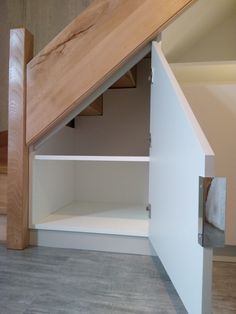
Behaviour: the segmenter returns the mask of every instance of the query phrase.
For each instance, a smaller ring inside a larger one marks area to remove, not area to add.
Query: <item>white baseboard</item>
[[[91,250],[111,252],[131,254],[152,255],[156,255],[147,237],[141,237],[113,235],[103,234],[71,232],[58,231],[38,230],[30,230],[30,244],[32,245],[52,247]]]

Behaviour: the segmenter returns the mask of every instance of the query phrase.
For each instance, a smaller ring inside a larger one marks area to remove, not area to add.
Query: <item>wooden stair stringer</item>
[[[92,95],[100,96],[103,91],[97,92],[102,85],[111,86],[107,82],[123,67],[145,48],[164,28],[168,23],[184,9],[194,1],[190,0],[155,0],[96,0],[79,16],[57,36],[35,57],[29,63],[27,67],[27,99],[26,140],[28,145],[37,142],[53,131],[63,123],[70,120],[92,102],[88,103],[88,99],[93,99]],[[119,78],[126,73],[120,73]]]

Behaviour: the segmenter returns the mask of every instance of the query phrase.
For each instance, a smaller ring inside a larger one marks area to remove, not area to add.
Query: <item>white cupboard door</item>
[[[211,292],[212,250],[202,248],[198,243],[198,188],[199,176],[213,176],[213,163],[214,155],[205,137],[164,56],[158,43],[154,42],[152,46],[152,73],[151,98],[151,124],[150,128],[151,136],[150,161],[149,201],[151,205],[151,214],[149,235],[153,248],[161,260],[188,313],[193,314],[211,314]]]

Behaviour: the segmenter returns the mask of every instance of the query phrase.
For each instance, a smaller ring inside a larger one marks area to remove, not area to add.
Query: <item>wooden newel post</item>
[[[13,29],[10,33],[9,77],[9,102],[8,125],[8,193],[7,228],[7,247],[13,249],[23,249],[28,246],[29,241],[28,220],[28,199],[29,195],[28,176],[28,148],[26,145],[26,69],[27,63],[33,58],[33,36],[25,29]]]

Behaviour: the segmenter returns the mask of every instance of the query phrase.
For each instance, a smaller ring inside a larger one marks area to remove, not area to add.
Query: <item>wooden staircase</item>
[[[130,88],[135,88],[136,86],[136,77],[137,67],[135,66],[130,70],[118,80],[109,88],[111,89]],[[89,106],[79,113],[79,116],[98,116],[103,114],[103,95],[100,95],[96,100],[92,102],[90,106]]]
[[[193,1],[189,0],[155,0],[121,0],[117,1],[105,0],[96,0],[84,12],[73,21],[36,56],[27,64],[27,104],[26,113],[27,117],[26,126],[26,141],[28,145],[35,143],[59,126],[68,122],[87,106],[86,100],[96,92],[96,96],[91,102],[97,98],[103,91],[98,92],[100,87],[107,82],[107,88],[111,87],[108,82],[113,75],[133,58],[153,40],[166,26],[177,15]],[[70,120],[66,121],[68,115],[72,115]]]
[[[150,51],[151,43],[170,22],[194,1],[189,0],[95,0],[91,5],[48,44],[38,55],[33,58],[33,39],[31,34],[24,29],[11,30],[10,42],[9,101],[8,181],[9,185],[7,240],[9,249],[22,249],[29,244],[28,216],[29,180],[28,169],[30,152],[36,144],[69,122],[87,107],[123,76],[128,73],[125,77],[132,82],[130,69]]]

